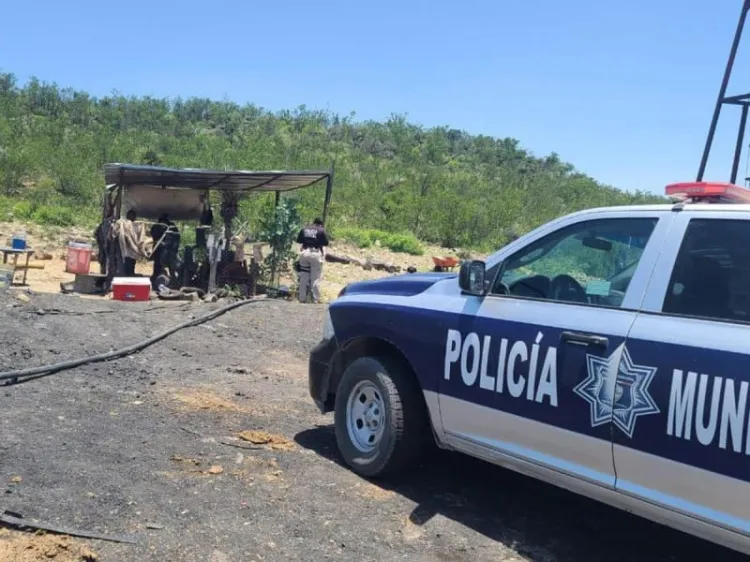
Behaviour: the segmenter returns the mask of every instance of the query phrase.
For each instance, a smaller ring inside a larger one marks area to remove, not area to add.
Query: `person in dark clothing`
[[[97,227],[94,232],[94,236],[97,246],[98,254],[97,256],[101,275],[108,274],[107,268],[108,256],[107,250],[108,246],[110,233],[113,221],[112,217],[110,212]]]
[[[201,214],[200,221],[199,220],[201,226],[212,226],[214,218],[210,203],[205,193],[200,196],[200,200],[203,205],[203,209]]]
[[[313,302],[318,303],[320,299],[319,285],[321,277],[324,258],[324,247],[329,246],[329,239],[321,219],[316,218],[313,223],[302,228],[299,233],[296,242],[302,245],[299,260],[299,301],[304,303],[307,299],[308,283],[311,290]]]
[[[176,231],[174,223],[169,220],[168,216],[165,212],[159,218],[157,223],[152,226],[150,233],[153,240],[154,246],[153,252],[151,257],[154,263],[153,267],[152,282],[155,282],[159,275],[163,274],[167,249],[167,237],[169,236],[166,231]]]

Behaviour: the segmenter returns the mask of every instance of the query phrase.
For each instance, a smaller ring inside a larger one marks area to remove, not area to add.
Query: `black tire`
[[[412,372],[403,362],[386,357],[362,357],[353,361],[344,372],[336,393],[335,408],[335,431],[338,448],[347,465],[355,472],[368,478],[381,477],[407,471],[418,463],[432,435],[422,392]],[[347,407],[350,395],[362,381],[369,381],[376,387],[385,406],[384,428],[382,435],[372,451],[364,452],[352,441],[347,426]]]

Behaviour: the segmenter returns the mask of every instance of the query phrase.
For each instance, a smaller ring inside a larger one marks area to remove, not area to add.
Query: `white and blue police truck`
[[[591,209],[561,217],[517,239],[484,261],[464,261],[459,273],[409,274],[350,284],[328,308],[323,339],[310,354],[309,392],[322,413],[334,412],[336,438],[341,455],[352,470],[366,477],[388,476],[414,466],[430,443],[492,462],[749,554],[750,548],[750,190],[728,184],[692,183],[668,185],[667,194],[682,199],[674,204]]]

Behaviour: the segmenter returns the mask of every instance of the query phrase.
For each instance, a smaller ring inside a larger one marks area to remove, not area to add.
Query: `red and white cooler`
[[[113,299],[121,301],[148,301],[150,297],[151,285],[150,279],[146,277],[115,277],[112,282]]]

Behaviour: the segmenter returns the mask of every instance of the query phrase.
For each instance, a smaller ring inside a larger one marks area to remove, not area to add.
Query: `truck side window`
[[[527,246],[503,262],[502,269],[495,280],[492,292],[511,296],[617,307],[621,305],[628,287],[657,221],[655,218],[618,218],[586,221],[565,227]]]
[[[733,321],[750,321],[750,245],[747,240],[750,235],[750,220],[692,219],[689,223],[676,260],[664,300],[662,311],[669,314]]]

